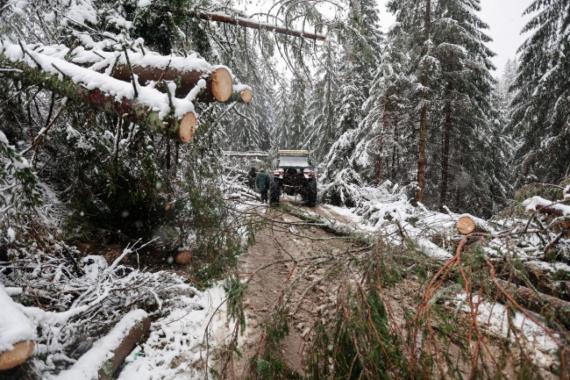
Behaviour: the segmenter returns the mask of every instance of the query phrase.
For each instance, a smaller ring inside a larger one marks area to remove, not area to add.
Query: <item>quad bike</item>
[[[278,150],[277,168],[273,172],[273,179],[270,190],[270,202],[275,204],[279,202],[280,197],[283,192],[289,195],[293,195],[300,194],[305,204],[311,207],[315,207],[317,202],[317,181],[315,172],[309,160],[309,151],[305,150]]]

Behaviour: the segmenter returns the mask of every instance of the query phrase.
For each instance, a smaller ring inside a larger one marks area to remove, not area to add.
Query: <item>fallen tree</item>
[[[1,71],[0,75],[16,80],[27,86],[35,85],[52,91],[73,101],[80,101],[99,111],[122,117],[134,123],[148,126],[151,130],[180,138],[184,142],[188,142],[192,135],[197,123],[193,105],[190,99],[170,99],[168,95],[149,87],[140,87],[76,65],[56,58],[25,50],[25,48],[4,44],[0,46],[0,65],[10,69]]]
[[[259,22],[250,18],[236,16],[223,13],[211,12],[202,12],[196,11],[189,14],[191,16],[205,20],[218,22],[228,24],[241,26],[253,29],[262,30],[290,36],[323,41],[326,41],[326,36],[315,33],[290,29],[286,27],[283,27],[266,23]]]
[[[33,353],[34,347],[35,329],[33,325],[7,293],[3,285],[0,285],[0,371],[8,370],[19,366],[28,360]]]
[[[228,68],[220,65],[216,66],[210,64],[202,58],[192,55],[187,57],[165,56],[148,53],[144,54],[136,51],[129,51],[125,48],[123,52],[108,52],[100,50],[86,50],[82,47],[72,49],[59,45],[44,46],[40,45],[34,45],[30,47],[33,51],[70,62],[100,72],[107,72],[113,78],[132,83],[135,78],[139,85],[144,86],[154,83],[154,88],[165,93],[171,91],[165,82],[172,82],[176,84],[174,96],[178,98],[184,98],[196,87],[201,79],[205,80],[206,84],[197,94],[195,100],[202,102],[218,102],[239,101],[247,103],[252,99],[246,95],[253,95],[250,87],[242,85],[233,85],[234,78]],[[236,91],[244,95],[235,97]]]
[[[109,333],[94,344],[92,348],[79,358],[75,364],[69,369],[60,373],[58,378],[62,380],[73,380],[77,379],[94,380],[98,379],[100,380],[113,379],[117,369],[121,366],[125,359],[137,344],[147,337],[150,329],[150,321],[146,312],[142,310],[134,310],[125,315]]]
[[[495,281],[497,285],[510,294],[517,303],[526,308],[539,314],[553,317],[566,327],[568,329],[570,329],[570,302],[562,300],[558,298],[544,294],[523,286],[519,286],[507,281],[496,279]],[[499,299],[500,299],[506,303],[509,301],[504,294],[498,292]]]

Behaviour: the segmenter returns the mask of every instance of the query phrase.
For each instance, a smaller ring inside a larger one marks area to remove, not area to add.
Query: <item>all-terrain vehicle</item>
[[[311,207],[316,206],[317,200],[317,181],[315,172],[309,158],[310,154],[309,150],[279,150],[278,153],[276,168],[273,173],[273,179],[270,191],[270,203],[278,203],[281,195],[283,192],[289,195],[293,195],[300,194],[305,204]]]

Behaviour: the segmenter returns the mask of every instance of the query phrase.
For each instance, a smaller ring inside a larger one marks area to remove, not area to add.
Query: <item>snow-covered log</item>
[[[25,50],[25,48],[9,43],[0,43],[0,66],[11,70],[1,72],[0,75],[20,81],[25,85],[36,85],[52,91],[73,101],[80,101],[97,110],[122,117],[135,123],[148,126],[152,130],[169,135],[181,137],[182,141],[188,142],[188,132],[179,130],[181,120],[189,120],[193,118],[187,115],[194,113],[194,105],[190,100],[182,99],[170,99],[168,95],[152,88],[139,86],[135,87],[131,84],[79,66],[60,59]],[[196,115],[193,116],[195,124]]]
[[[127,82],[131,81],[132,74],[136,75],[140,85],[146,85],[151,82],[168,81],[176,81],[177,85],[175,92],[175,96],[181,98],[185,97],[190,91],[196,87],[201,78],[206,80],[206,85],[203,90],[197,96],[197,100],[205,102],[214,102],[212,101],[224,102],[228,101],[232,95],[233,80],[230,71],[224,67],[219,67],[210,72],[196,70],[184,71],[173,69],[162,69],[154,67],[146,67],[133,64],[130,68],[128,65],[116,65],[111,72],[111,77]]]
[[[105,336],[96,342],[91,349],[78,359],[76,363],[69,369],[60,373],[58,379],[63,380],[74,380],[78,379],[93,380],[112,379],[114,374],[121,365],[132,350],[141,340],[147,338],[150,328],[150,321],[146,312],[142,310],[134,310],[125,315],[113,329]]]
[[[233,88],[233,92],[232,96],[230,100],[232,101],[241,102],[247,104],[251,103],[253,99],[253,92],[251,88],[251,87],[243,85],[234,85]]]
[[[204,102],[227,102],[235,99],[235,93],[244,94],[236,101],[250,102],[243,97],[249,95],[251,101],[252,91],[249,86],[238,84],[233,87],[233,75],[227,67],[219,65],[212,65],[203,59],[193,54],[186,57],[176,56],[164,56],[148,52],[144,54],[136,51],[112,52],[100,50],[86,50],[82,47],[71,49],[62,45],[30,45],[29,48],[36,52],[65,60],[83,67],[87,67],[98,72],[108,72],[113,78],[132,83],[133,76],[141,86],[164,81],[176,82],[175,97],[184,98],[196,87],[201,79],[205,79],[206,85],[196,95],[196,100]],[[164,92],[170,91],[165,85],[154,85],[158,90]]]
[[[564,325],[567,329],[570,328],[570,302],[562,300],[558,298],[544,294],[523,286],[519,286],[507,281],[497,279],[496,281],[498,285],[511,295],[517,303],[530,310],[543,315],[549,315],[554,317]],[[504,298],[504,295],[499,294],[499,298]]]
[[[268,31],[270,32],[309,39],[324,41],[326,40],[326,36],[314,33],[303,31],[295,30],[266,23],[262,23],[248,18],[214,12],[191,12],[190,15],[199,18],[206,20],[241,26],[249,28]]]
[[[468,214],[463,214],[465,215],[460,216],[456,223],[456,228],[459,233],[463,235],[468,235],[475,232],[490,232],[494,229],[485,221]]]
[[[4,286],[0,283],[0,371],[11,369],[23,364],[32,354],[34,349],[35,329],[32,323],[23,313],[18,306],[8,295],[5,290]]]

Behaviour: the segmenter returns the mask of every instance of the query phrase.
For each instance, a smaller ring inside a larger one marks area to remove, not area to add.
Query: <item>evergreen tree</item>
[[[380,60],[381,55],[382,35],[380,30],[378,10],[374,1],[366,0],[350,0],[349,5],[347,20],[340,33],[340,43],[342,47],[341,62],[339,77],[339,87],[337,120],[333,137],[335,142],[332,146],[325,159],[322,178],[324,182],[333,183],[325,193],[325,199],[334,199],[343,203],[352,203],[351,197],[343,187],[349,184],[345,181],[358,177],[357,172],[347,174],[339,177],[337,172],[346,170],[350,171],[354,170],[350,159],[358,142],[358,136],[362,135],[363,131],[358,131],[360,124],[365,116],[363,106],[369,95]]]
[[[336,134],[337,101],[339,89],[338,66],[339,65],[336,51],[338,48],[336,41],[330,41],[335,37],[330,37],[324,50],[321,52],[315,74],[318,78],[313,90],[310,95],[311,98],[308,106],[307,115],[308,128],[306,129],[305,148],[312,150],[317,161],[322,161],[335,140]]]
[[[521,144],[516,153],[515,159],[518,182],[537,181],[556,182],[570,174],[570,118],[568,110],[570,106],[570,54],[570,0],[535,0],[524,13],[528,15],[534,15],[522,31],[533,33],[519,49],[520,59],[518,74],[513,87],[515,94],[513,105],[511,127]]]

